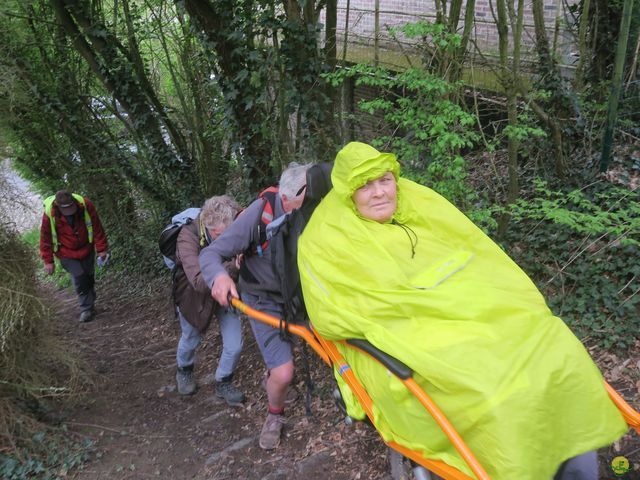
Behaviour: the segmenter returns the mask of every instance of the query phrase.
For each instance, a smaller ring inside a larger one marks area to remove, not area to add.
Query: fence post
[[[374,25],[374,65],[377,67],[379,64],[379,45],[380,27],[379,23],[380,11],[380,0],[375,0]]]

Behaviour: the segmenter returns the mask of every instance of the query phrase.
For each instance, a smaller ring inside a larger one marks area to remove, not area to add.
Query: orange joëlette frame
[[[372,401],[367,392],[357,379],[333,342],[325,340],[314,331],[302,326],[287,324],[287,331],[304,339],[329,366],[335,366],[358,399],[370,420],[375,426],[372,408]],[[438,424],[470,468],[478,480],[490,480],[490,478],[464,441],[442,412],[421,387],[411,378],[404,380],[399,378],[405,385],[417,398]],[[469,476],[455,468],[443,462],[426,458],[417,452],[392,441],[386,444],[406,457],[448,480],[473,480]],[[610,397],[622,414],[626,422],[640,434],[640,413],[636,412],[606,381],[605,386]],[[253,318],[276,328],[280,328],[280,319],[249,307],[238,299],[233,297],[231,304],[240,311]],[[351,348],[358,348],[343,341],[341,343]],[[359,349],[362,353],[368,354]]]
[[[360,402],[371,421],[375,426],[372,408],[372,401],[364,388],[356,378],[350,368],[337,349],[334,343],[324,339],[305,327],[297,325],[287,324],[287,331],[304,339],[329,366],[335,365],[338,370]],[[479,480],[490,480],[490,478],[451,424],[444,415],[414,380],[410,378],[406,380],[400,379],[416,396],[431,414]],[[395,442],[385,442],[392,448],[421,465],[448,480],[473,480],[472,478],[455,468],[450,466],[443,462],[425,458],[418,452],[409,449]],[[232,298],[231,302],[232,306],[250,317],[276,328],[280,328],[280,319],[247,306],[237,298]],[[353,347],[345,343],[348,347]]]
[[[635,429],[635,430],[640,435],[640,414],[636,411],[622,398],[618,392],[605,381],[605,387],[611,399],[620,411],[628,425]]]

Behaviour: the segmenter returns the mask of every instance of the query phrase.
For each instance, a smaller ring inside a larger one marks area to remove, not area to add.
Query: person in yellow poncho
[[[430,189],[400,177],[396,156],[353,141],[338,152],[332,173],[333,188],[315,210],[299,241],[298,263],[305,302],[312,325],[327,339],[363,338],[413,368],[416,380],[443,410],[493,480],[544,480],[553,478],[564,461],[578,457],[555,478],[597,479],[597,460],[593,450],[611,443],[625,433],[627,424],[606,393],[601,374],[578,339],[559,318],[553,315],[529,277],[489,238],[448,201]],[[393,440],[432,459],[441,460],[473,477],[471,471],[417,399],[380,364],[358,351],[338,344],[338,348],[373,400],[374,424],[385,440]],[[336,374],[351,416],[362,416],[362,409]]]

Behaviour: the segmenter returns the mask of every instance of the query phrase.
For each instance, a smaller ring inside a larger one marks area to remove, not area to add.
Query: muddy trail
[[[264,418],[266,401],[261,382],[265,370],[256,344],[246,322],[243,352],[234,382],[248,397],[243,406],[231,407],[214,396],[213,375],[221,348],[220,337],[215,328],[210,329],[198,351],[195,372],[199,388],[193,396],[180,396],[175,389],[175,350],[179,336],[179,324],[173,316],[168,278],[158,278],[143,285],[126,285],[114,278],[98,281],[97,317],[91,323],[79,324],[75,297],[70,290],[55,290],[53,320],[60,332],[74,344],[86,365],[92,382],[84,396],[72,407],[65,407],[60,414],[62,421],[70,431],[93,442],[88,462],[79,470],[72,471],[69,477],[78,480],[121,479],[313,479],[390,479],[387,448],[373,428],[361,423],[347,426],[332,399],[333,382],[330,371],[312,351],[308,354],[314,386],[311,404],[312,416],[306,415],[305,387],[300,348],[296,353],[296,388],[299,397],[287,407],[285,433],[280,447],[269,453],[258,447],[258,435]],[[640,382],[640,344],[631,358],[622,359],[604,352],[591,352],[613,385],[638,409]],[[609,464],[616,455],[626,455],[632,466],[640,469],[640,439],[630,433],[614,445],[600,451],[601,478],[640,478],[640,470],[632,471],[622,477],[613,476]]]

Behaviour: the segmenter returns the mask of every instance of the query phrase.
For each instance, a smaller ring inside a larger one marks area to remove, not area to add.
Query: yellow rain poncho
[[[580,342],[560,319],[552,314],[533,282],[503,251],[457,209],[432,190],[399,177],[399,167],[393,154],[382,154],[366,144],[352,142],[338,153],[332,173],[333,188],[318,206],[299,241],[298,261],[305,303],[313,326],[327,339],[363,338],[411,367],[419,384],[439,405],[493,480],[543,480],[551,478],[564,460],[612,443],[626,431],[626,424],[604,389],[602,376]],[[428,413],[400,382],[370,357],[339,344],[338,348],[373,400],[375,425],[385,440],[392,440],[474,476]],[[389,171],[397,178],[398,206],[392,222],[378,223],[360,217],[351,198],[357,188]],[[357,415],[358,405],[339,379],[350,414]]]

